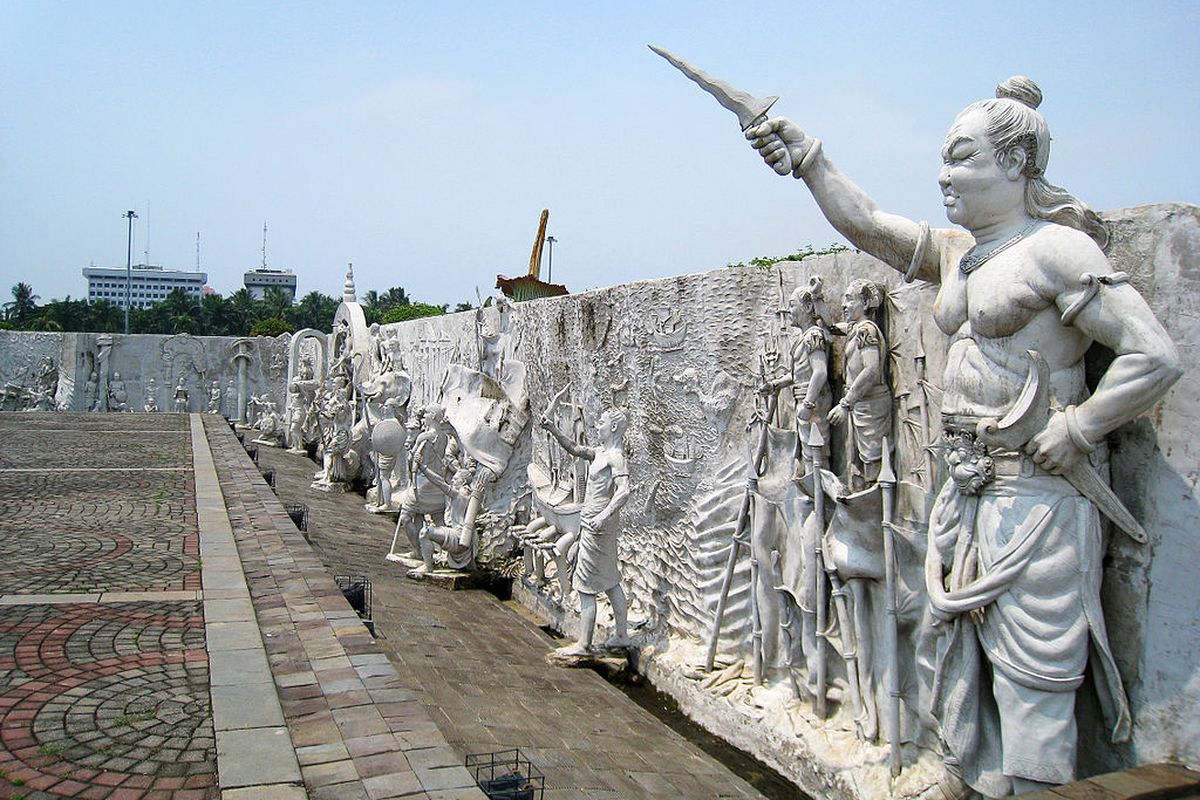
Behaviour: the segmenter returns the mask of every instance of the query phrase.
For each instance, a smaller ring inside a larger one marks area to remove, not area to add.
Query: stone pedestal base
[[[615,648],[596,648],[584,653],[576,652],[573,645],[552,651],[545,656],[548,665],[565,668],[581,668],[595,670],[609,678],[630,671],[629,649],[623,647]]]
[[[417,568],[407,571],[406,576],[412,580],[429,584],[448,590],[461,590],[477,588],[483,584],[483,576],[479,573],[467,572],[445,569],[437,569],[430,571]]]

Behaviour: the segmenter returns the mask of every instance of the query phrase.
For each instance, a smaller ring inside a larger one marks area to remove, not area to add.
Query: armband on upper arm
[[[1105,275],[1098,275],[1094,273],[1084,273],[1080,278],[1080,282],[1083,287],[1082,295],[1071,303],[1062,313],[1060,318],[1063,325],[1071,325],[1083,310],[1099,293],[1101,286],[1114,286],[1128,282],[1130,276],[1125,272],[1117,272]]]
[[[909,266],[904,275],[904,279],[906,283],[912,283],[925,258],[928,248],[931,236],[930,227],[928,221],[923,221],[919,223],[919,232],[915,249],[914,254]]]

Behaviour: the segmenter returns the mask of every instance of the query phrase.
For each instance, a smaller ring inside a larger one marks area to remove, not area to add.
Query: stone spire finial
[[[343,294],[343,301],[349,303],[357,303],[356,293],[353,275],[353,267],[352,263],[348,263]]]

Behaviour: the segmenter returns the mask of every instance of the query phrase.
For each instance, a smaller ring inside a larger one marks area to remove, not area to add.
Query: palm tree
[[[380,321],[383,312],[381,308],[379,294],[376,290],[372,289],[363,294],[362,299],[360,303],[363,309],[365,318],[368,324],[372,324]]]
[[[229,298],[231,323],[229,335],[242,336],[247,335],[257,316],[256,311],[256,301],[249,290],[244,287],[232,293]]]
[[[219,294],[202,295],[200,306],[201,332],[205,335],[215,335],[222,336],[230,334],[230,325],[232,321],[232,308],[230,302]]]
[[[265,289],[263,298],[259,303],[260,309],[258,318],[284,318],[292,305],[292,294],[281,287],[272,286]]]
[[[98,299],[90,305],[89,322],[89,327],[99,332],[107,332],[111,333],[120,332],[123,328],[123,309],[105,299]]]
[[[73,301],[69,295],[62,300],[52,300],[42,308],[40,316],[41,321],[52,324],[43,330],[58,330],[71,332],[84,330],[89,312],[86,301]]]
[[[14,300],[4,304],[7,319],[22,327],[32,316],[37,307],[36,302],[40,297],[34,294],[31,285],[19,281],[11,290]]]
[[[339,301],[318,291],[312,291],[302,297],[289,316],[297,328],[314,328],[320,330],[328,330],[332,325]]]
[[[390,287],[380,300],[380,307],[381,313],[386,313],[386,311],[394,307],[410,305],[411,301],[406,292],[402,287]]]

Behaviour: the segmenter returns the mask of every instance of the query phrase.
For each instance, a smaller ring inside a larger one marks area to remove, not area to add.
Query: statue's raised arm
[[[810,136],[788,118],[776,117],[750,129],[745,134],[766,162],[778,175],[790,175],[805,182],[828,221],[856,247],[878,258],[909,277],[935,282],[940,279],[938,243],[930,238],[928,226],[882,210],[870,196],[838,169],[825,153],[820,139]]]

